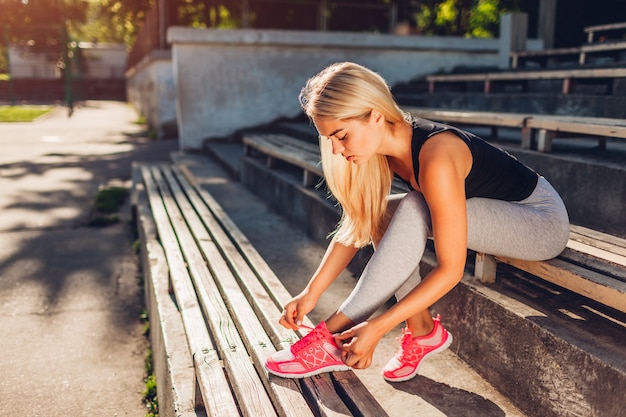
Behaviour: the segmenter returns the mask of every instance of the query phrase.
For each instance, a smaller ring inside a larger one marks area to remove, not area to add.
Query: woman
[[[451,290],[462,279],[468,248],[485,253],[529,260],[542,260],[554,257],[564,249],[569,235],[569,219],[561,198],[546,180],[505,152],[469,133],[449,126],[409,116],[400,110],[383,78],[371,70],[354,63],[345,62],[332,65],[309,80],[299,96],[302,107],[319,132],[323,171],[328,187],[342,207],[342,217],[319,267],[304,290],[285,305],[280,323],[287,328],[298,330],[303,316],[313,309],[321,295],[348,264],[361,247],[373,243],[375,250],[352,293],[336,312],[287,350],[277,352],[265,360],[268,371],[282,377],[300,378],[328,371],[369,368],[375,347],[383,336],[401,322],[406,322],[398,353],[383,369],[383,377],[390,381],[405,381],[415,376],[423,359],[447,348],[453,339],[441,324],[439,316],[432,318],[428,308]],[[438,265],[421,280],[419,266],[428,237],[433,238]],[[389,196],[393,176],[403,180],[410,188],[408,194]],[[395,293],[398,303],[373,319],[369,317]]]

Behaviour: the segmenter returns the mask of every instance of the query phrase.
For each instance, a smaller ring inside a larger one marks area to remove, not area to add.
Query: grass
[[[30,122],[52,110],[53,106],[0,106],[0,122]]]
[[[147,412],[143,417],[158,417],[158,404],[156,378],[153,369],[152,350],[148,349],[144,362],[146,375],[144,380],[145,386],[141,396],[143,396],[142,400],[146,407]],[[147,311],[143,310],[139,318],[144,325],[144,335],[149,338],[149,319]]]
[[[128,189],[121,187],[109,187],[101,188],[97,193],[95,197],[94,208],[95,209],[89,222],[89,225],[93,227],[104,227],[118,223],[120,219],[118,211],[123,204],[129,193]]]

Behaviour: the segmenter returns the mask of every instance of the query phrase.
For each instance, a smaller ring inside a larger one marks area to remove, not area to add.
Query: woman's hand
[[[317,297],[314,297],[312,294],[305,290],[295,297],[288,303],[284,307],[279,323],[286,328],[294,330],[298,330],[302,322],[303,317],[311,311],[315,306],[317,302]]]
[[[336,340],[341,347],[342,351],[342,359],[346,365],[356,369],[363,369],[367,368],[371,365],[374,351],[384,334],[377,326],[370,322],[365,321],[335,336]]]

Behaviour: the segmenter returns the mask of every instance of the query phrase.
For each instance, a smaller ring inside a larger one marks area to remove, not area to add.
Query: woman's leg
[[[531,196],[521,202],[509,202],[479,198],[467,199],[468,234],[468,248],[475,251],[526,260],[543,260],[552,258],[560,254],[565,247],[569,236],[569,221],[566,209],[559,195],[545,179],[541,177],[535,190]]]
[[[354,290],[335,314],[325,322],[330,331],[340,331],[366,319],[370,316],[394,294],[400,299],[410,292],[420,281],[419,266],[431,228],[430,213],[422,195],[416,192],[410,192],[399,200],[390,201],[390,211],[395,211],[384,236],[360,277]],[[425,310],[412,319],[428,332],[432,329],[432,319],[429,312]]]
[[[529,260],[549,259],[558,255],[564,249],[569,233],[569,222],[565,206],[556,192],[545,179],[540,178],[537,188],[529,198],[520,202],[509,202],[480,198],[472,198],[467,201],[468,233],[468,248],[478,251]],[[342,330],[369,317],[394,294],[400,300],[420,282],[419,264],[424,252],[426,240],[431,234],[431,224],[429,210],[421,194],[412,191],[401,200],[385,234],[352,293],[339,309],[335,322],[334,316],[329,319],[332,327],[337,324],[335,331]],[[415,335],[427,334],[432,328],[432,319],[426,309],[410,318],[406,323]]]

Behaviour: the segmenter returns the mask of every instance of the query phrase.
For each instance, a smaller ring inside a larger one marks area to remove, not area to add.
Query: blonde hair
[[[353,164],[339,155],[332,155],[332,142],[320,137],[320,147],[324,177],[329,189],[341,206],[342,210],[341,219],[334,233],[336,241],[349,246],[362,247],[374,241],[379,241],[384,233],[386,220],[387,197],[391,190],[392,174],[386,156],[377,154],[365,163],[360,165]],[[366,121],[373,109],[384,115],[390,129],[407,119],[393,97],[388,85],[380,75],[360,65],[349,62],[341,62],[329,66],[313,77],[309,79],[299,95],[301,106],[305,113],[312,121],[325,119]]]

